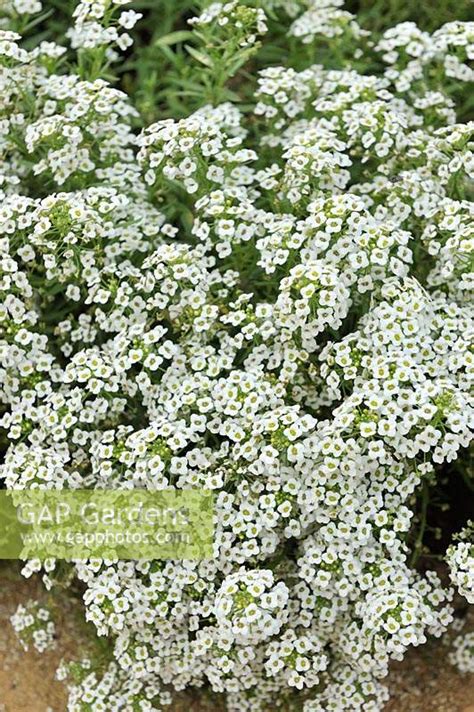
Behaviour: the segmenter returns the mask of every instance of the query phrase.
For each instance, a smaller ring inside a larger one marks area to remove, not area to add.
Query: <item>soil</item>
[[[9,620],[18,605],[32,598],[48,602],[48,595],[38,578],[25,579],[21,577],[15,567],[4,565],[0,567],[0,712],[66,712],[66,693],[63,685],[55,680],[55,671],[61,658],[75,659],[82,645],[80,620],[81,612],[66,593],[60,601],[55,593],[55,617],[57,633],[56,648],[53,652],[38,653],[31,649],[25,652],[18,641]],[[386,712],[474,712],[474,675],[461,675],[447,662],[448,646],[440,641],[433,641],[417,649],[411,650],[402,663],[394,663],[388,682],[393,698],[386,708]],[[182,696],[169,712],[222,712],[221,704],[201,696],[187,694]],[[466,629],[474,629],[474,616],[471,612],[466,625]]]

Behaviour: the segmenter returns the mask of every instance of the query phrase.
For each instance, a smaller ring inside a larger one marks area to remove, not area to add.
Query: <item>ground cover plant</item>
[[[472,436],[473,311],[472,98],[474,23],[468,21],[470,3],[441,3],[437,20],[427,3],[418,3],[411,16],[395,3],[343,3],[338,0],[268,0],[226,3],[101,0],[4,0],[0,7],[0,276],[2,481],[5,488],[209,488],[216,493],[214,558],[202,561],[27,561],[23,574],[41,571],[46,587],[81,591],[85,616],[104,642],[97,657],[63,664],[58,674],[70,684],[69,712],[140,712],[169,709],[175,691],[202,687],[224,695],[230,712],[382,710],[388,696],[384,683],[390,661],[450,628],[454,591],[474,603],[474,548],[468,500],[474,486],[468,449]],[[31,601],[14,618],[17,629],[44,649],[53,639],[51,617]],[[473,635],[459,638],[452,656],[464,670],[474,669]]]

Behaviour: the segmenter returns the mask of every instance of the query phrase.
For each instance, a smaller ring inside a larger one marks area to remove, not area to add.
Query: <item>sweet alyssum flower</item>
[[[472,205],[468,193],[473,171],[472,125],[458,118],[459,83],[471,77],[472,23],[451,22],[430,34],[407,22],[373,36],[338,2],[265,1],[256,8],[241,2],[207,4],[184,32],[191,60],[202,66],[201,85],[185,77],[185,97],[207,96],[196,110],[162,113],[146,124],[132,98],[110,79],[140,14],[110,0],[83,0],[77,4],[63,44],[22,42],[23,16],[39,11],[39,3],[13,0],[2,9],[0,36],[0,425],[7,446],[0,472],[6,488],[208,488],[216,494],[214,551],[210,561],[70,561],[69,577],[81,581],[85,616],[109,642],[110,658],[99,670],[93,660],[61,666],[59,677],[69,678],[69,712],[161,710],[170,704],[173,692],[206,685],[224,695],[230,712],[259,712],[298,704],[306,712],[380,711],[389,695],[382,681],[391,662],[451,625],[453,591],[432,571],[419,572],[414,563],[423,549],[416,501],[436,486],[445,463],[460,463],[473,435]],[[445,552],[453,587],[473,601],[472,545],[469,527]],[[19,610],[12,623],[45,648],[53,634],[49,619],[35,611]],[[57,583],[56,561],[25,563],[24,575],[40,571],[49,589]],[[453,656],[464,670],[472,669],[470,638],[457,643]],[[252,56],[253,65],[219,98],[228,73]],[[314,46],[325,41],[325,58],[315,64]],[[281,45],[263,47],[275,35]],[[41,615],[47,632],[35,629]]]

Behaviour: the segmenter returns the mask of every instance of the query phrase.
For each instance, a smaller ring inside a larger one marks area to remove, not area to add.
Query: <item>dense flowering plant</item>
[[[276,708],[308,712],[381,711],[388,695],[383,683],[390,661],[448,629],[453,591],[429,565],[415,566],[424,549],[430,494],[449,473],[451,488],[473,486],[463,462],[473,433],[473,288],[472,123],[467,122],[464,83],[473,79],[474,23],[451,21],[430,33],[407,21],[375,34],[336,0],[276,0],[199,3],[196,16],[183,26],[189,5],[176,3],[177,29],[156,41],[166,68],[162,80],[171,100],[153,99],[157,76],[143,77],[130,47],[140,14],[120,0],[82,0],[74,5],[70,27],[60,38],[33,32],[48,23],[48,1],[8,0],[0,9],[0,387],[5,455],[0,474],[7,488],[210,488],[216,495],[214,558],[202,561],[72,561],[66,579],[81,581],[86,617],[109,642],[110,660],[95,668],[93,659],[59,670],[70,682],[69,712],[142,712],[166,709],[175,691],[204,686],[224,695],[230,712],[261,712]],[[474,602],[473,535],[468,527],[446,552],[452,583],[470,602]],[[56,561],[26,563],[25,576],[40,570],[49,588],[65,573]],[[468,670],[472,639],[459,642],[454,656]],[[30,629],[35,617],[20,610],[15,627]]]

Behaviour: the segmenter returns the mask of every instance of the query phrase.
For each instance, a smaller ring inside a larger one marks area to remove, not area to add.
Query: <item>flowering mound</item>
[[[74,9],[71,28],[53,42],[33,32],[49,20],[36,0],[9,0],[0,11],[0,58],[1,426],[6,447],[0,474],[6,488],[206,488],[216,492],[214,558],[201,561],[77,561],[69,564],[65,580],[82,582],[86,618],[109,640],[110,661],[77,663],[70,687],[69,712],[165,710],[175,690],[205,686],[224,694],[229,711],[303,710],[307,712],[380,711],[388,696],[382,681],[391,659],[400,660],[408,648],[444,632],[452,620],[452,590],[429,565],[415,566],[424,552],[430,494],[448,474],[453,491],[468,475],[463,464],[473,429],[473,332],[472,123],[462,122],[465,86],[473,77],[474,23],[450,22],[430,33],[407,21],[376,35],[335,0],[265,0],[255,7],[238,2],[201,4],[202,13],[159,40],[169,71],[162,79],[173,100],[157,99],[152,123],[146,120],[145,82],[131,58],[132,29],[141,16],[118,0],[81,0]],[[452,584],[472,603],[474,599],[474,547],[468,526],[446,553]],[[30,560],[23,573],[42,570],[47,587],[64,578],[64,564]],[[114,79],[127,61],[138,78],[129,97]],[[19,630],[34,624],[23,610],[15,618]],[[466,658],[467,643],[459,642],[455,656]],[[178,19],[189,6],[175,3]]]

